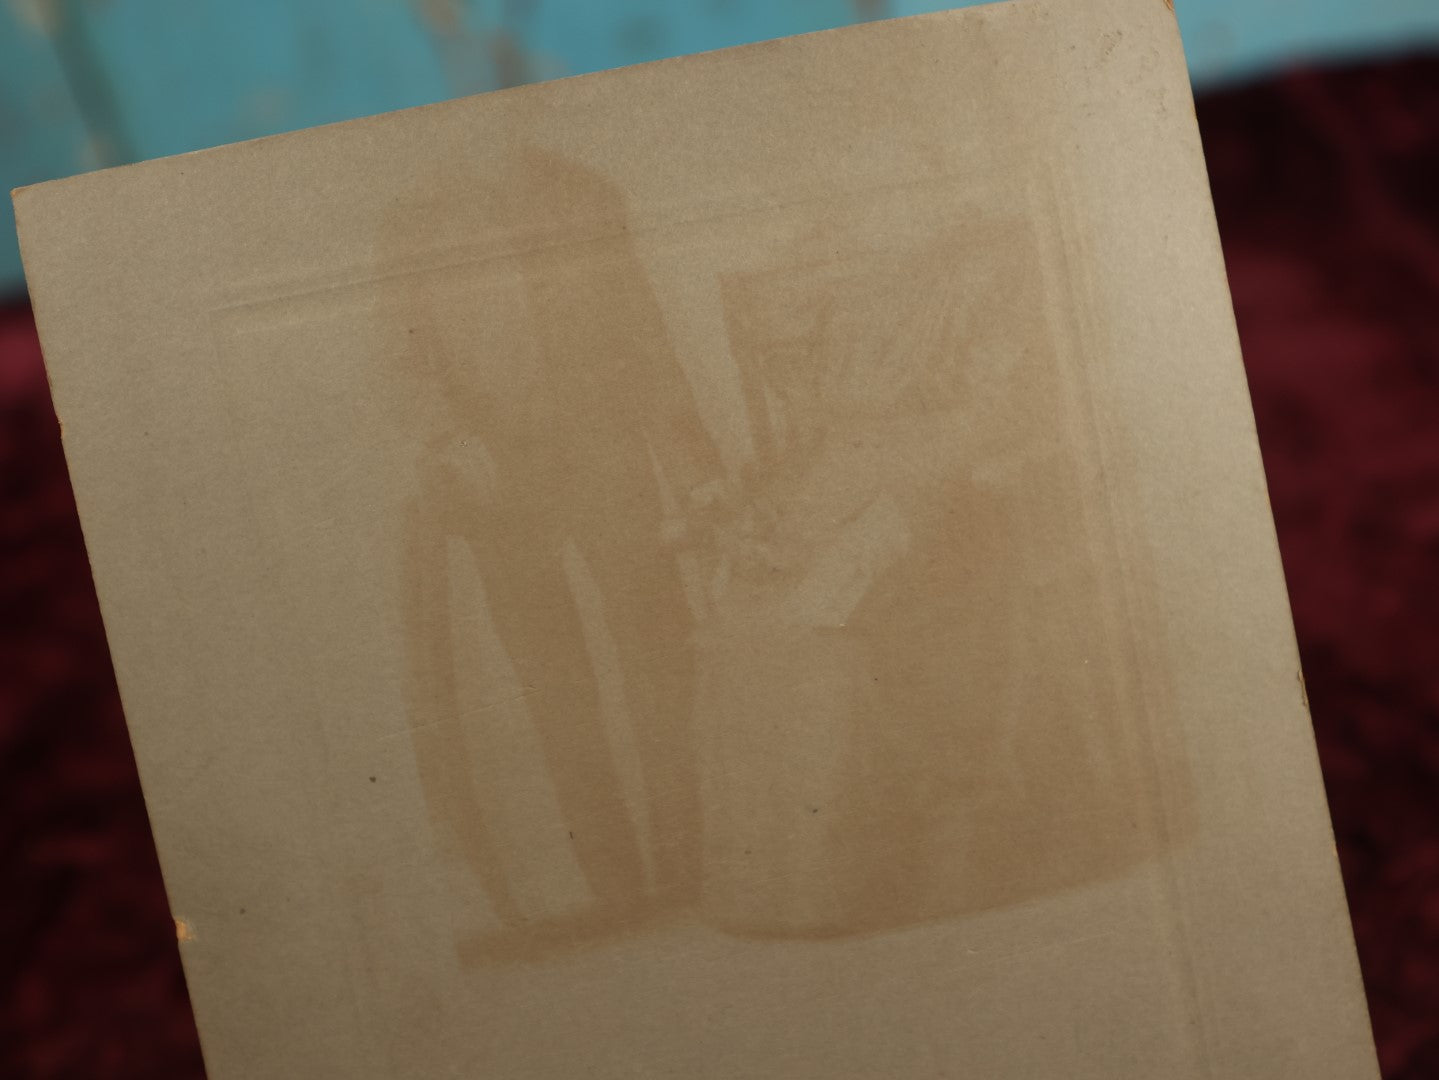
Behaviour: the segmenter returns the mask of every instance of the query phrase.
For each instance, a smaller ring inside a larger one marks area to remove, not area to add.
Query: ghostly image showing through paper
[[[680,918],[748,937],[839,937],[958,916],[1104,877],[1153,853],[1162,827],[1142,819],[1153,765],[1126,672],[1126,616],[1102,576],[1108,547],[1100,478],[1091,469],[1083,385],[1048,310],[1042,249],[1030,219],[938,210],[949,194],[930,185],[837,213],[776,212],[771,243],[747,256],[709,254],[704,227],[681,255],[689,275],[707,275],[729,356],[686,357],[630,224],[622,191],[589,167],[529,148],[485,175],[453,178],[398,205],[380,243],[388,266],[441,247],[454,254],[385,283],[378,296],[380,357],[395,394],[421,409],[429,436],[413,446],[416,483],[404,510],[409,726],[431,816],[491,913],[460,944],[469,962],[533,958]],[[507,832],[503,801],[543,798],[544,842]],[[495,749],[520,727],[531,751],[518,768]],[[734,388],[733,399],[701,409],[698,386]],[[717,432],[711,418],[724,410],[741,421]]]

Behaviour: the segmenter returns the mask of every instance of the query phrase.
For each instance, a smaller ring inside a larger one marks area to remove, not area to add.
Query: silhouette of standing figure
[[[405,323],[397,367],[403,392],[422,398],[424,443],[416,461],[419,482],[406,521],[410,726],[432,813],[451,828],[499,919],[509,927],[544,932],[518,901],[474,771],[486,748],[458,701],[447,550],[454,539],[470,549],[482,581],[492,621],[517,674],[573,853],[594,902],[586,917],[604,929],[642,908],[692,903],[700,892],[699,797],[692,734],[693,622],[676,559],[690,531],[675,507],[720,477],[721,468],[671,345],[656,298],[631,241],[621,191],[589,167],[528,147],[511,153],[482,180],[448,174],[393,213],[384,242],[409,255],[439,251],[452,268],[399,275],[393,318]],[[642,835],[624,795],[604,723],[592,649],[565,563],[565,549],[578,551],[600,595],[640,761],[649,832]],[[485,264],[503,266],[531,331],[523,343],[503,334],[457,341],[455,274]],[[641,849],[650,844],[651,880]]]

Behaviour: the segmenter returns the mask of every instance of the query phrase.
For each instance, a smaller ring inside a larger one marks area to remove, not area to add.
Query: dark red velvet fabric
[[[1200,114],[1317,732],[1385,1077],[1395,1080],[1439,1078],[1439,60],[1423,60],[1286,78],[1202,100]],[[202,1072],[170,918],[152,848],[28,308],[0,308],[0,1078],[198,1078]]]
[[[1318,741],[1384,1074],[1395,1080],[1439,1079],[1439,60],[1427,59],[1334,73],[1294,75],[1270,85],[1209,98],[1199,107],[1216,203]]]

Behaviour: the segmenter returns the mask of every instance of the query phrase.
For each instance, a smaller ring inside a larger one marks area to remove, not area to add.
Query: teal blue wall
[[[957,0],[406,0],[0,0],[0,183],[4,189],[95,168],[414,105],[502,86],[829,27],[876,15],[899,15],[963,5]],[[1195,81],[1201,86],[1250,77],[1291,61],[1439,45],[1439,0],[1178,0],[1180,22]],[[0,291],[19,289],[21,280],[8,202],[0,199]]]

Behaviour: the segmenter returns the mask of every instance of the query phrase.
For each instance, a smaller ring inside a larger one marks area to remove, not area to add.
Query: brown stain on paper
[[[448,179],[396,213],[389,238],[396,244],[445,243],[458,225],[504,250],[530,340],[471,351],[442,330],[447,314],[434,306],[434,275],[413,274],[399,290],[390,313],[404,342],[394,368],[402,396],[423,399],[426,436],[416,464],[420,483],[406,525],[411,724],[422,780],[442,824],[451,830],[504,929],[496,940],[473,943],[469,951],[482,955],[623,926],[654,906],[694,904],[699,894],[699,796],[692,735],[694,665],[691,616],[675,557],[687,540],[666,501],[661,475],[686,493],[717,477],[720,467],[674,356],[657,302],[627,234],[622,199],[611,183],[583,167],[528,148],[500,163],[498,180]],[[526,910],[507,875],[502,838],[492,831],[473,769],[485,746],[459,712],[446,551],[452,539],[467,545],[478,568],[491,618],[518,677],[570,846],[593,903],[562,918]],[[567,544],[577,548],[603,600],[638,748],[651,833],[643,835],[628,805],[607,732],[592,648],[563,558]],[[567,227],[589,235],[588,242],[567,244]]]
[[[459,942],[466,963],[532,960],[681,918],[752,938],[840,938],[959,916],[1109,876],[1154,856],[1176,835],[1148,825],[1153,760],[1126,667],[1134,658],[1102,568],[1109,548],[1091,522],[1103,499],[1074,435],[1081,409],[1061,375],[1029,222],[1009,216],[902,241],[821,219],[785,253],[718,277],[730,350],[757,448],[739,476],[725,475],[631,234],[622,191],[596,170],[528,147],[476,171],[453,168],[396,205],[380,239],[384,266],[426,266],[395,278],[380,306],[386,367],[415,447],[416,488],[404,522],[410,733],[431,813],[500,923]],[[483,779],[488,715],[461,709],[448,551],[457,541],[474,557],[491,621],[518,682],[558,821],[588,898],[580,907],[540,903],[513,879],[512,839],[495,825]],[[610,638],[638,759],[641,807],[625,786],[603,704],[595,637]],[[465,289],[485,274],[509,282],[508,331],[487,336],[454,312],[495,303]],[[564,553],[577,551],[603,604],[600,630],[579,597]]]
[[[1078,467],[1056,355],[1048,337],[1030,227],[1022,218],[980,222],[914,245],[857,251],[838,228],[821,227],[786,265],[733,276],[724,283],[733,352],[743,372],[761,449],[733,568],[733,624],[720,633],[725,724],[700,727],[725,732],[723,776],[741,778],[777,771],[775,742],[797,786],[747,791],[725,815],[707,798],[707,866],[725,865],[731,872],[707,877],[707,908],[737,933],[825,938],[922,922],[1008,904],[1111,874],[1153,854],[1162,839],[1143,827],[1145,749],[1124,684],[1122,647],[1106,631],[1115,622],[1096,563],[1103,544],[1086,523],[1086,504],[1103,500]],[[817,605],[802,633],[796,597]]]

